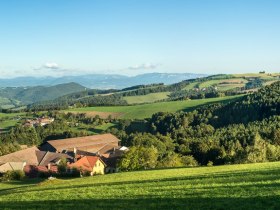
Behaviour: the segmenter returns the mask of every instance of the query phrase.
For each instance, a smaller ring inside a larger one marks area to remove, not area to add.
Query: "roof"
[[[95,166],[96,163],[99,159],[100,161],[105,167],[106,165],[99,157],[95,156],[85,156],[83,157],[76,162],[72,164],[69,165],[70,168],[74,168],[74,167],[79,169],[81,168],[83,170],[89,171],[91,172]]]
[[[70,150],[70,152],[74,148],[85,151],[98,151],[103,148],[106,144],[118,144],[119,140],[118,138],[111,134],[103,134],[99,135],[95,135],[89,136],[64,139],[47,141],[47,143],[54,147],[57,151],[61,152],[64,150]]]
[[[0,156],[0,165],[1,163],[16,162],[26,162],[26,164],[37,165],[38,165],[38,160],[36,155],[36,151],[40,151],[39,150],[36,146],[29,148],[12,153],[2,156]]]
[[[0,172],[4,173],[5,172],[15,170],[23,170],[23,169],[26,164],[25,162],[8,162],[0,166]]]
[[[0,163],[5,164],[3,163],[14,162],[26,162],[27,165],[35,165],[46,166],[50,163],[54,164],[64,157],[68,159],[72,158],[69,155],[65,154],[51,152],[45,151],[41,151],[36,147],[32,147],[27,149],[22,150],[6,155],[0,157]]]
[[[38,161],[38,165],[41,166],[47,166],[47,165],[52,163],[54,164],[56,163],[63,158],[69,159],[73,158],[69,156],[70,155],[64,154],[51,152],[45,151],[36,151],[36,153]]]

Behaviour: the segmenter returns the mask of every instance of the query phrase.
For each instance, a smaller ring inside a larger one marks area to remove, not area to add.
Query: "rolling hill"
[[[129,106],[101,106],[93,107],[75,108],[66,110],[66,112],[85,113],[90,116],[101,115],[99,116],[107,117],[111,114],[113,118],[114,117],[126,119],[142,119],[151,117],[155,113],[162,111],[163,112],[191,111],[201,106],[215,103],[219,102],[226,103],[232,100],[236,100],[238,98],[243,96],[239,95],[237,96],[233,96],[217,98],[202,99],[196,100],[176,101],[166,102],[162,102],[146,104]]]
[[[7,106],[13,107],[25,105],[33,103],[40,101],[51,100],[59,97],[64,95],[85,90],[85,87],[82,86],[76,83],[64,83],[66,84],[61,84],[53,86],[48,87],[44,86],[26,87],[13,87],[1,88],[0,91],[0,107],[4,108],[8,108]]]
[[[241,94],[245,94],[256,91],[262,87],[272,84],[275,82],[279,81],[279,74],[254,74],[250,75],[245,74],[241,75],[215,75],[203,78],[201,78],[186,80],[168,85],[161,83],[155,83],[147,85],[138,85],[118,90],[114,89],[108,90],[102,90],[90,89],[86,91],[78,92],[60,97],[54,100],[36,103],[29,106],[28,108],[32,110],[66,109],[70,106],[76,107],[76,105],[85,107],[96,106],[120,106],[141,104],[168,101],[182,101],[190,99],[203,99],[237,95]]]
[[[266,163],[231,165],[212,167],[182,168],[172,169],[163,169],[147,171],[141,171],[111,174],[99,176],[71,179],[57,179],[52,181],[30,180],[23,182],[6,182],[0,183],[0,201],[2,209],[111,209],[200,209],[244,209],[248,210],[279,209],[280,207],[279,199],[280,191],[279,185],[280,173],[280,162]]]

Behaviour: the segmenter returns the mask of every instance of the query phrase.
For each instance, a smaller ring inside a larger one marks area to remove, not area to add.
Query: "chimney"
[[[74,162],[78,161],[77,160],[77,150],[75,146],[73,151],[74,153]]]

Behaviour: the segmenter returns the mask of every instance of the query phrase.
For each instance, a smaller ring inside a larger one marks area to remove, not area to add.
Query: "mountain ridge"
[[[186,73],[149,73],[133,76],[127,76],[115,74],[92,74],[76,76],[50,77],[17,77],[8,79],[0,78],[0,87],[18,87],[43,86],[52,86],[65,83],[74,82],[79,84],[88,88],[101,89],[120,89],[136,85],[142,85],[154,83],[161,83],[170,84],[182,81],[183,80],[198,78],[207,76],[206,74]]]

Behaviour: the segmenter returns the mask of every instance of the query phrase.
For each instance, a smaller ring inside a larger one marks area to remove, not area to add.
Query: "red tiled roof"
[[[74,168],[81,169],[86,171],[90,171],[91,172],[95,166],[96,163],[99,159],[105,166],[105,164],[99,157],[95,156],[85,156],[83,157],[76,162],[72,164],[69,165],[70,168]]]

